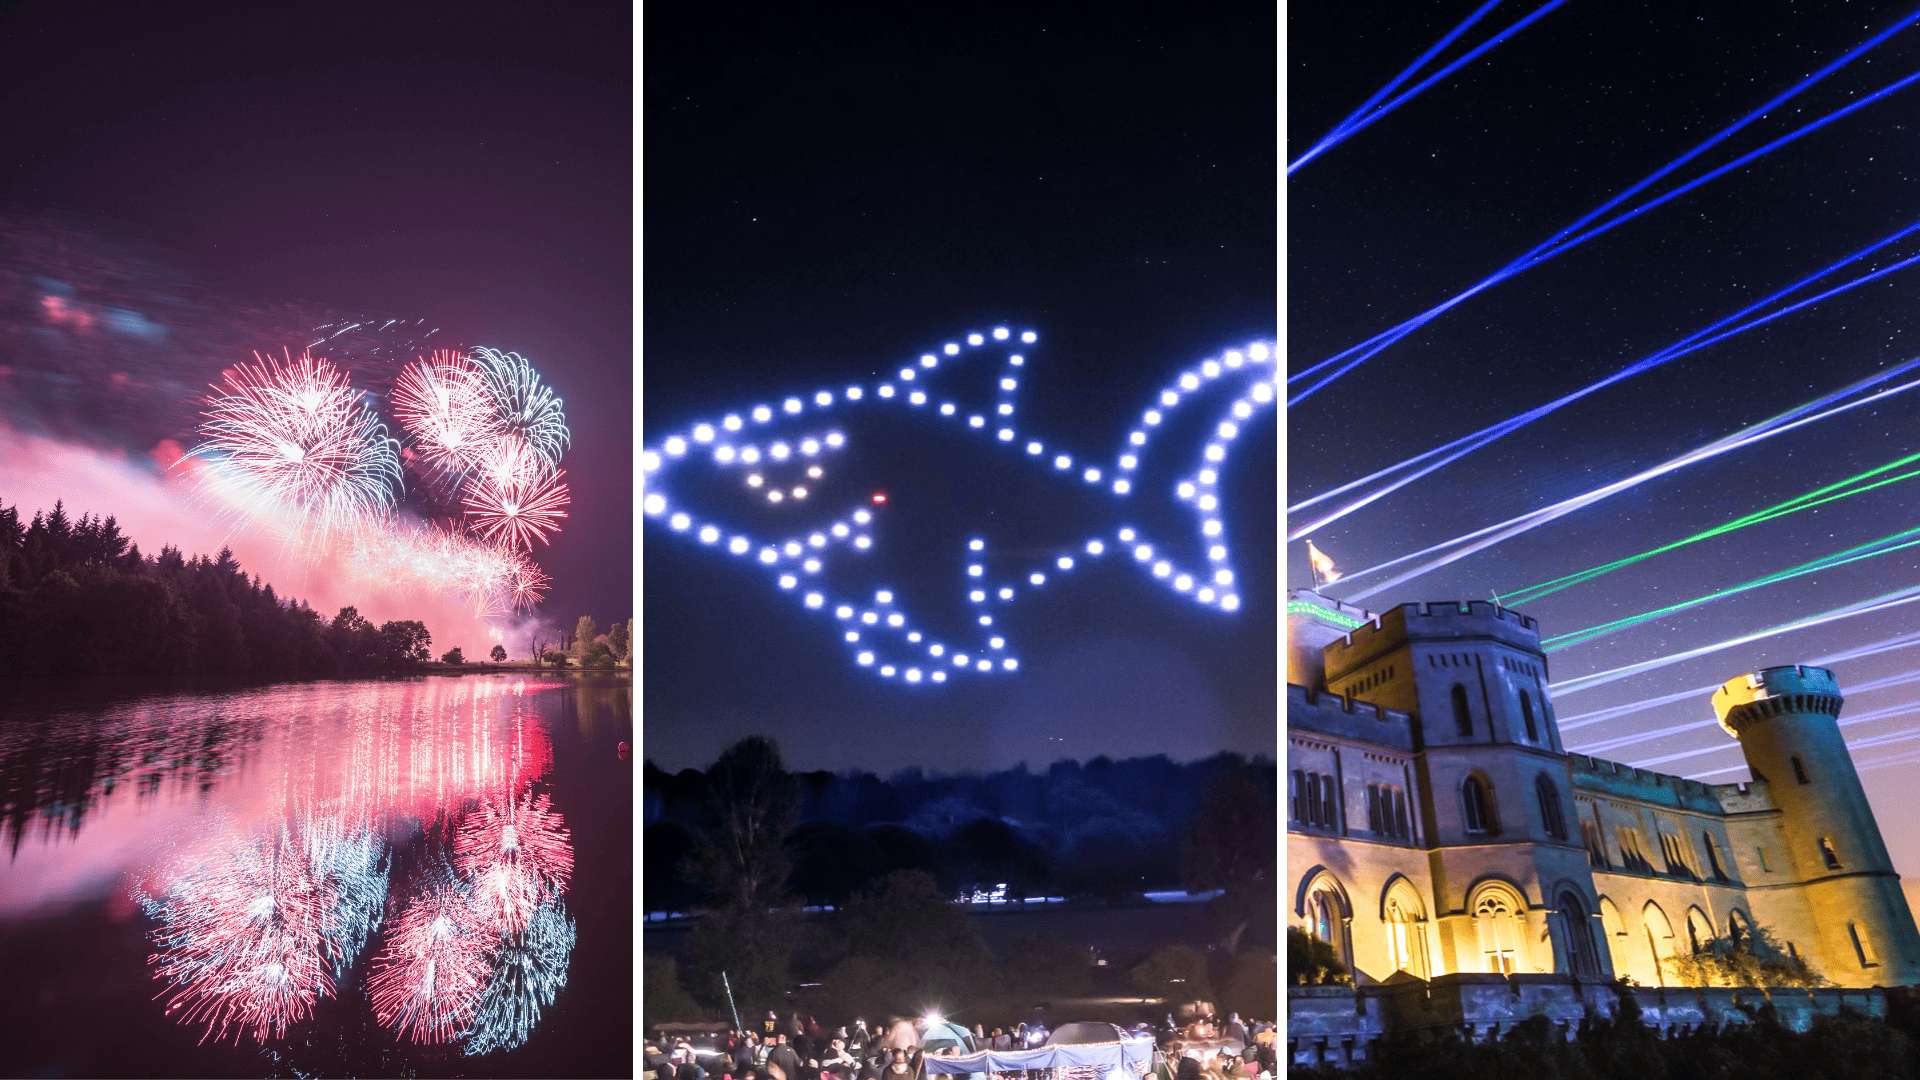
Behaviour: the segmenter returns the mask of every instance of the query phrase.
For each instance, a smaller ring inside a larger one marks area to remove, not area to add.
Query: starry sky
[[[1386,118],[1299,169],[1288,181],[1288,365],[1296,372],[1448,298],[1909,11],[1902,3],[1658,3],[1568,4]],[[1288,502],[1295,503],[1577,389],[1919,219],[1911,141],[1920,117],[1920,89],[1906,89],[1470,300],[1288,411]],[[1901,271],[1597,393],[1315,532],[1314,542],[1353,572],[1630,475],[1920,355],[1913,324],[1919,269]],[[1406,601],[1489,597],[1655,547],[1920,450],[1920,400],[1901,394],[1635,487],[1364,601],[1376,609]],[[1599,710],[1676,695],[1564,731],[1570,750],[1613,741],[1602,756],[1634,764],[1699,750],[1651,767],[1722,783],[1747,777],[1736,747],[1712,722],[1709,688],[1755,667],[1815,660],[1920,628],[1915,604],[1769,638],[1554,697],[1563,727]],[[1688,546],[1524,605],[1550,636],[1673,604],[1915,527],[1916,479]],[[1450,2],[1290,5],[1290,161],[1473,9]],[[1551,653],[1552,680],[1562,682],[1738,636],[1920,584],[1920,549],[1909,549],[1755,589]],[[1920,692],[1894,680],[1914,670],[1920,647],[1833,664],[1849,693],[1847,737],[1886,740],[1854,752],[1899,870],[1920,875],[1920,793],[1910,780],[1920,765]],[[1920,68],[1920,30],[1909,29],[1675,174],[1658,193]],[[1822,284],[1837,284],[1920,251],[1911,236]],[[1287,546],[1289,583],[1310,583],[1303,543]],[[1533,7],[1519,4],[1468,35],[1476,42]],[[1326,590],[1347,599],[1389,575]]]
[[[42,347],[45,327],[17,325],[37,311],[29,295],[0,296],[0,331],[19,425],[141,455],[160,438],[191,442],[195,399],[223,368],[258,348],[303,347],[313,324],[332,317],[426,319],[467,341],[525,353],[564,399],[574,442],[564,462],[574,499],[566,530],[539,559],[554,581],[547,612],[568,626],[584,611],[605,623],[631,615],[632,26],[623,5],[557,19],[525,5],[487,2],[395,5],[351,2],[301,8],[225,3],[97,7],[46,2],[11,4],[0,18],[0,97],[6,104],[10,151],[0,172],[0,276],[59,279],[84,299],[108,298],[154,322],[153,344],[120,357]],[[150,551],[167,538],[135,537]]]
[[[776,7],[751,20],[700,5],[651,5],[644,28],[643,444],[764,400],[880,378],[938,344],[999,325],[1039,332],[1019,388],[1020,428],[1110,469],[1131,426],[1173,374],[1225,349],[1273,337],[1276,315],[1274,22],[1270,13],[1116,5],[1096,20],[1045,5],[976,13],[940,8]],[[773,734],[799,767],[964,770],[1072,757],[1274,752],[1275,677],[1273,409],[1243,434],[1221,479],[1222,512],[1246,603],[1237,615],[1202,609],[1118,558],[1087,565],[1006,611],[999,626],[1023,666],[1012,676],[909,689],[857,668],[832,623],[774,588],[769,574],[647,521],[643,533],[645,755],[669,768],[703,764],[744,734]],[[1055,479],[988,444],[932,425],[853,426],[806,511],[749,506],[737,476],[708,471],[672,476],[674,497],[752,522],[801,522],[884,491],[889,498],[867,566],[902,606],[935,627],[965,624],[964,538],[983,534],[1014,563],[1128,522],[1192,556],[1200,537],[1172,493],[1174,469],[1192,470],[1206,433],[1169,424],[1159,460],[1125,502]],[[992,402],[985,369],[957,366],[941,375],[959,400]]]

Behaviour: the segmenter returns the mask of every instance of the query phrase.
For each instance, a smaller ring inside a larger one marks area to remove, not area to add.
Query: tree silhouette
[[[191,559],[169,545],[149,558],[122,532],[115,518],[84,514],[75,520],[59,502],[24,525],[18,508],[0,504],[0,655],[9,674],[170,677],[216,676],[254,681],[402,671],[428,658],[429,631],[418,621],[392,621],[377,628],[350,606],[328,621],[300,600],[284,598],[241,567],[230,550]]]

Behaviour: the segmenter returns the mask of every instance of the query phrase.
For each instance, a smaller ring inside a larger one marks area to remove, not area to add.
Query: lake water
[[[330,1075],[626,1076],[631,1064],[631,1020],[631,682],[615,676],[502,674],[305,684],[136,698],[72,691],[0,696],[0,1016],[0,1073],[13,1075],[162,1076]]]

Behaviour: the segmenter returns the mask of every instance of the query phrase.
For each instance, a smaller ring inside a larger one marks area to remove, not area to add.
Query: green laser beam
[[[1289,615],[1304,615],[1322,621],[1339,628],[1351,630],[1367,625],[1366,621],[1335,612],[1304,601],[1289,601],[1285,609]]]
[[[1499,594],[1501,603],[1511,605],[1527,602],[1579,585],[1653,557],[1735,531],[1920,476],[1920,470],[1914,470],[1866,484],[1861,482],[1920,461],[1920,453],[1914,453],[1689,536],[1619,559],[1544,582]]]
[[[1630,616],[1544,639],[1542,645],[1544,651],[1556,651],[1739,593],[1906,549],[1920,546],[1920,525],[1888,536],[1710,593]]]

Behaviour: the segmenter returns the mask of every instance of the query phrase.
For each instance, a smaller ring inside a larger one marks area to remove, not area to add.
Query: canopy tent
[[[1094,1043],[1050,1043],[1031,1050],[987,1051],[961,1055],[929,1053],[922,1057],[923,1069],[930,1075],[947,1075],[1023,1072],[1028,1070],[1082,1068],[1098,1070],[1103,1080],[1128,1080],[1142,1076],[1151,1066],[1155,1045],[1152,1037],[1127,1037]],[[1069,1029],[1084,1025],[1064,1025]]]
[[[951,1022],[930,1023],[920,1035],[920,1045],[926,1053],[942,1053],[955,1052],[970,1055],[978,1050],[971,1033],[964,1028]]]
[[[1046,1045],[1084,1045],[1119,1042],[1132,1037],[1129,1032],[1117,1025],[1105,1022],[1071,1022],[1062,1025],[1053,1031],[1046,1041]]]

